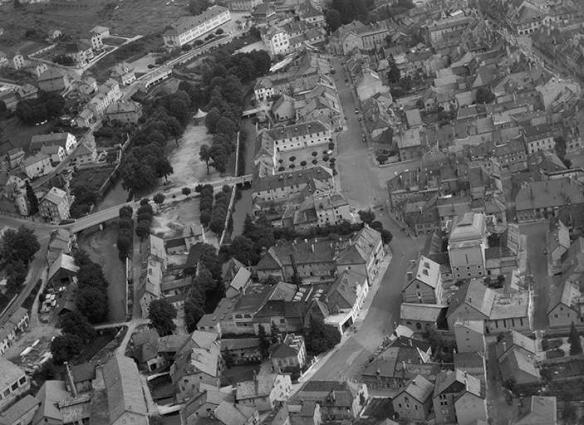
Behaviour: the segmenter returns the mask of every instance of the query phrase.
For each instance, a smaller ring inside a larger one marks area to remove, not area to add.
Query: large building
[[[27,392],[30,388],[30,382],[24,371],[17,366],[0,356],[0,412],[4,410],[16,400],[21,395]]]
[[[483,277],[486,275],[485,268],[485,252],[488,247],[485,217],[483,213],[475,213],[469,212],[459,216],[449,237],[448,244],[448,250],[452,274],[455,279],[467,279],[475,277]]]
[[[70,206],[71,204],[69,195],[64,191],[55,187],[53,187],[39,203],[39,210],[42,217],[50,222],[57,223],[70,217]]]
[[[231,15],[229,9],[216,5],[209,8],[197,16],[181,17],[178,21],[173,24],[171,29],[167,30],[163,35],[164,45],[167,47],[180,47],[191,42],[217,28],[231,20]]]
[[[67,155],[68,155],[74,150],[77,145],[77,140],[75,136],[70,133],[52,133],[50,134],[36,135],[32,137],[31,142],[29,146],[30,153],[35,154],[39,152],[43,146],[52,146],[56,145],[60,146],[64,148]]]

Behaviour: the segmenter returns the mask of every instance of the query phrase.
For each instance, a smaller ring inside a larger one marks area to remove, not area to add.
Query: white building
[[[49,156],[41,153],[35,155],[27,158],[23,161],[22,165],[25,173],[29,179],[32,179],[43,176],[50,173],[53,168],[51,165]]]
[[[288,33],[283,29],[277,26],[273,26],[268,29],[262,36],[265,45],[268,49],[270,56],[282,55],[287,54],[290,50],[290,38]]]
[[[449,237],[448,250],[453,279],[467,279],[475,277],[482,277],[486,276],[485,267],[485,252],[488,245],[487,239],[485,218],[484,214],[469,212],[457,218],[452,231]]]
[[[163,35],[164,44],[168,47],[180,47],[191,42],[215,29],[231,20],[230,10],[224,7],[215,5],[209,8],[197,16],[181,17],[177,22],[173,24],[171,29],[167,30]]]

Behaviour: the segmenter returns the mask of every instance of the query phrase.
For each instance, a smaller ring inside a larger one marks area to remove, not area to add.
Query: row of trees
[[[131,252],[133,243],[133,230],[134,226],[133,217],[133,209],[129,206],[124,206],[119,209],[118,228],[118,236],[116,244],[117,246],[120,260],[124,262]]]
[[[399,0],[390,6],[375,9],[375,13],[371,13],[375,7],[375,2],[372,0],[333,0],[325,12],[325,19],[329,32],[333,32],[341,26],[352,22],[356,20],[366,24],[378,21],[385,20],[404,13],[415,6],[411,0]]]
[[[198,185],[195,190],[200,194],[199,210],[200,212],[200,221],[203,226],[208,226],[211,220],[211,214],[213,209],[214,193],[213,185],[207,184],[205,185]]]
[[[16,110],[16,116],[26,124],[31,125],[40,123],[57,117],[61,115],[65,105],[65,99],[59,94],[40,91],[37,98],[21,100],[18,104]]]
[[[207,102],[205,108],[208,112],[205,121],[208,133],[213,136],[212,146],[202,145],[199,158],[207,164],[208,170],[210,165],[221,173],[225,172],[229,158],[236,148],[236,134],[239,129],[240,121],[244,103],[245,85],[268,72],[270,67],[269,55],[264,51],[256,51],[234,54],[227,48],[217,50],[214,64],[208,66],[203,75],[204,98]]]
[[[89,322],[93,324],[100,323],[107,319],[108,311],[108,301],[107,288],[109,284],[105,278],[102,268],[99,264],[94,263],[84,251],[77,251],[74,255],[75,262],[79,269],[77,273],[78,287],[76,305],[79,312],[86,317]]]
[[[50,349],[53,356],[52,361],[56,364],[61,364],[66,361],[70,361],[76,356],[80,354],[88,343],[96,337],[96,331],[85,316],[79,312],[70,312],[60,318],[61,334],[52,340]]]
[[[151,228],[154,215],[153,209],[148,199],[142,199],[140,202],[140,206],[137,211],[136,214],[137,223],[135,232],[138,237],[143,240],[149,236]]]
[[[232,189],[229,185],[225,185],[220,192],[215,195],[215,200],[213,208],[211,214],[211,220],[209,224],[210,230],[219,235],[223,232],[228,211]]]
[[[383,244],[389,244],[393,238],[393,236],[391,232],[383,227],[383,224],[379,221],[375,220],[376,216],[374,212],[370,209],[366,210],[362,210],[358,212],[361,221],[380,233],[382,238]]]

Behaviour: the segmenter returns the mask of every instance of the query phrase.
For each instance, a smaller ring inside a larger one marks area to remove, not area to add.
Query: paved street
[[[352,87],[344,81],[349,78],[339,59],[335,57],[331,59],[335,71],[334,78],[347,123],[348,129],[340,134],[337,139],[338,150],[337,163],[342,193],[359,209],[375,206],[385,205],[388,195],[386,185],[387,180],[405,170],[418,167],[420,160],[394,164],[381,168],[375,165],[373,161],[374,152],[368,145],[362,141],[362,133],[361,124],[358,119],[360,115],[355,113],[355,109],[358,105]]]
[[[548,277],[547,264],[547,256],[542,253],[546,242],[546,230],[548,226],[548,221],[534,223],[524,224],[520,225],[520,231],[527,236],[527,256],[528,260],[527,265],[528,273],[533,275],[534,281],[534,329],[539,330],[548,328],[547,310],[552,282],[552,278]]]

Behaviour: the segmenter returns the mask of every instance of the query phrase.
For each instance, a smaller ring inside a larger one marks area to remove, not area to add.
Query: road
[[[349,78],[339,58],[333,57],[331,62],[335,72],[334,77],[341,104],[343,108],[348,129],[339,134],[337,139],[338,151],[337,164],[342,192],[358,209],[384,205],[388,197],[386,181],[407,169],[418,167],[420,160],[410,161],[403,163],[399,162],[383,168],[376,166],[373,161],[374,151],[367,144],[362,142],[362,129],[359,120],[360,114],[355,114],[355,108],[359,106],[353,88],[344,80]]]
[[[393,258],[382,280],[362,323],[357,323],[357,332],[344,342],[314,374],[312,380],[322,380],[354,379],[358,377],[371,356],[383,341],[384,335],[392,334],[394,322],[398,321],[402,283],[411,260],[416,260],[425,240],[409,238],[389,216],[383,209],[375,209],[377,219],[383,223],[385,228],[393,232],[394,238],[390,245],[393,254]],[[349,128],[338,136],[337,140],[338,148],[337,162],[340,176],[342,192],[356,207],[361,208],[372,206],[384,206],[388,196],[385,182],[396,172],[400,172],[409,167],[416,167],[415,163],[398,164],[390,168],[379,168],[374,165],[368,145],[362,142],[361,129],[355,109],[355,101],[351,88],[345,82],[345,71],[337,58],[333,58],[332,62],[335,69],[335,79]]]
[[[553,285],[552,278],[548,276],[547,263],[547,256],[543,254],[543,248],[546,244],[546,230],[549,225],[547,221],[539,222],[520,225],[520,231],[527,236],[527,268],[529,273],[533,275],[534,283],[534,319],[533,323],[536,330],[547,329],[548,325],[547,311],[550,293]]]

